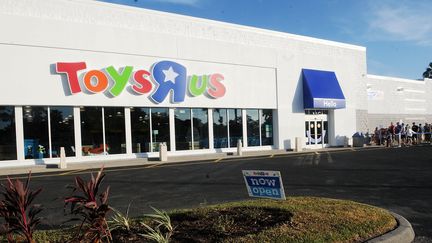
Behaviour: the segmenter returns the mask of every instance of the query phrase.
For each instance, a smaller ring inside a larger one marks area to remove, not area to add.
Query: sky
[[[237,24],[267,29],[363,46],[367,48],[367,60],[368,74],[388,76],[412,79],[421,79],[424,71],[432,60],[432,0],[426,0],[101,0],[103,1],[203,18]]]

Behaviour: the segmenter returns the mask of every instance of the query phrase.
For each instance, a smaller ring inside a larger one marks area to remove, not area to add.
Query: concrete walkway
[[[55,164],[27,166],[19,166],[0,169],[0,176],[26,174],[30,171],[34,174],[41,173],[62,172],[91,169],[99,168],[103,166],[106,168],[132,166],[153,165],[163,163],[176,163],[211,160],[218,160],[238,158],[274,156],[297,155],[312,153],[351,151],[369,149],[383,149],[386,147],[378,146],[369,146],[365,147],[359,147],[355,148],[347,147],[327,148],[310,150],[304,150],[300,152],[296,152],[283,150],[272,150],[250,151],[244,151],[242,157],[231,153],[213,153],[194,155],[181,155],[168,157],[168,161],[164,162],[159,161],[158,158],[142,158],[130,159],[108,160],[103,159],[96,161],[88,161],[67,163],[67,168],[63,169],[59,169]]]

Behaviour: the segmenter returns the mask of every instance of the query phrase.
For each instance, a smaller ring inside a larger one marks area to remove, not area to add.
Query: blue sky
[[[104,1],[163,11],[256,27],[336,41],[359,45],[367,47],[368,74],[372,74],[414,79],[419,79],[432,59],[432,0],[426,0],[102,0]]]

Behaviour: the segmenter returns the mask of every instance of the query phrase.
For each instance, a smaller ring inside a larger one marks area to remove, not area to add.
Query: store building
[[[160,142],[166,142],[170,155],[199,154],[235,151],[239,139],[247,150],[293,149],[295,145],[295,137],[302,137],[305,149],[340,146],[356,131],[365,131],[369,128],[368,121],[377,111],[369,112],[368,107],[373,101],[368,95],[375,78],[367,75],[366,64],[366,51],[364,47],[278,32],[161,12],[91,1],[45,0],[4,0],[0,6],[0,20],[2,32],[0,36],[0,66],[2,70],[0,105],[0,166],[28,165],[58,161],[60,147],[65,147],[69,162],[134,158],[156,156]]]

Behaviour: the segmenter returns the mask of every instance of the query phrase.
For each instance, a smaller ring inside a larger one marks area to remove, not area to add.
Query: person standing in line
[[[407,146],[409,146],[413,143],[412,142],[413,131],[409,125],[407,125],[406,128]]]
[[[405,145],[406,141],[406,128],[404,123],[402,123],[401,126],[401,135],[402,145]]]
[[[426,122],[423,129],[424,133],[425,141],[426,143],[430,143],[430,137],[431,139],[430,130],[430,125],[427,123]]]
[[[388,134],[389,138],[388,137],[390,144],[390,148],[393,144],[395,131],[393,130],[395,130],[395,126],[394,126],[393,122],[391,122],[389,127],[388,128],[388,132],[387,130]]]
[[[376,145],[380,145],[380,130],[379,132],[378,127],[376,127],[374,131],[373,137],[375,144]]]
[[[401,131],[401,127],[402,127],[399,122],[397,122],[395,127],[394,132],[395,140],[397,140],[398,147],[399,146],[401,145],[401,133],[400,135]]]
[[[423,129],[422,124],[419,124],[418,126],[418,130],[417,139],[418,139],[417,143],[420,144],[422,143],[423,139]]]
[[[418,136],[417,137],[418,133],[417,135],[418,130],[418,126],[417,126],[414,121],[412,124],[411,131],[412,129],[412,144],[417,144],[417,140]]]

